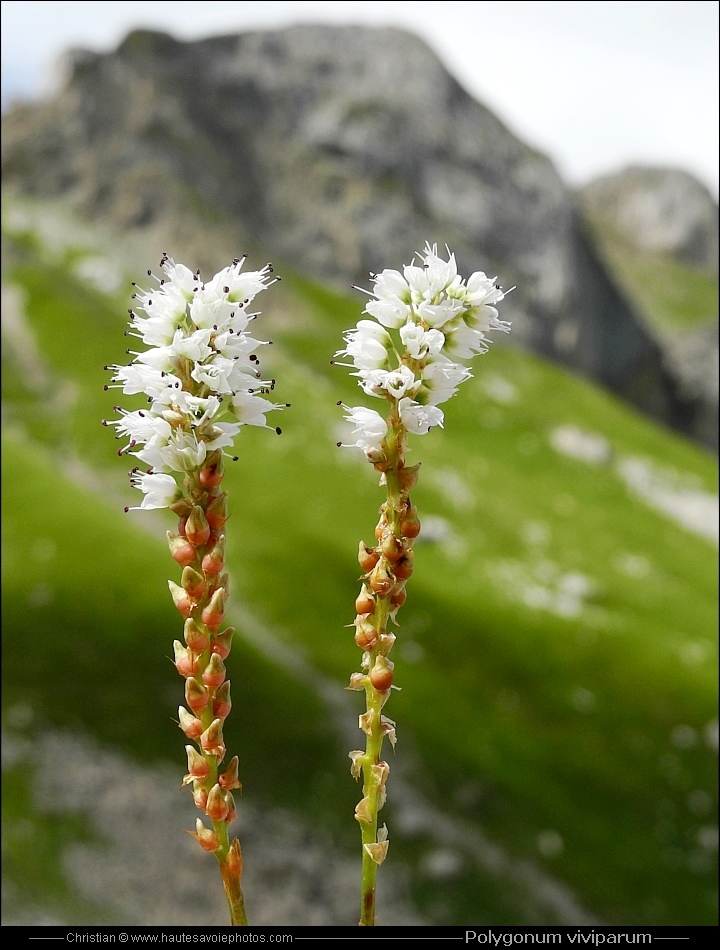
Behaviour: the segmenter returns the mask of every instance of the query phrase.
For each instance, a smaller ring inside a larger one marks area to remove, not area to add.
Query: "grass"
[[[680,262],[666,255],[644,251],[634,246],[600,220],[593,220],[590,226],[597,245],[626,294],[657,333],[672,336],[708,325],[718,317],[718,278],[704,269]]]

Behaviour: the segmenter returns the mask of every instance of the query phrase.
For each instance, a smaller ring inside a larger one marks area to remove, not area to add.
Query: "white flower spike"
[[[105,388],[120,388],[125,395],[146,394],[148,408],[131,411],[119,409],[120,418],[104,424],[114,426],[118,437],[128,440],[118,454],[128,452],[153,468],[146,474],[131,471],[131,484],[145,493],[140,509],[169,507],[177,500],[179,489],[172,473],[184,475],[201,467],[210,452],[229,447],[244,424],[269,428],[264,414],[283,407],[264,398],[274,387],[274,381],[261,381],[256,349],[262,344],[246,331],[252,315],[247,308],[258,294],[275,282],[270,264],[255,272],[242,272],[244,258],[223,269],[205,284],[198,273],[164,255],[160,263],[164,276],[154,291],[136,290],[128,334],[139,338],[149,348],[136,354],[130,365],[106,367],[114,371],[112,383]]]
[[[485,334],[493,330],[509,332],[509,323],[499,320],[496,305],[506,296],[497,282],[478,270],[465,282],[458,273],[454,255],[449,252],[447,261],[438,256],[437,247],[428,243],[417,264],[413,261],[404,271],[386,270],[372,277],[374,288],[364,312],[376,320],[361,319],[355,327],[344,334],[346,346],[334,355],[350,359],[347,365],[353,368],[363,391],[370,396],[387,399],[398,413],[407,431],[424,436],[434,427],[443,425],[443,412],[436,407],[455,395],[460,384],[473,375],[466,366],[456,361],[487,352],[489,341]],[[373,434],[381,432],[381,426],[371,416],[363,417],[359,408],[347,419],[356,425],[359,438],[342,446],[379,449],[379,440],[370,436],[366,426],[371,425]]]
[[[352,777],[363,782],[362,796],[354,814],[361,827],[362,847],[361,926],[375,926],[375,886],[377,871],[389,852],[387,826],[378,827],[378,813],[386,801],[388,764],[379,760],[385,738],[395,750],[397,738],[395,723],[381,712],[394,690],[394,663],[388,658],[396,638],[388,629],[406,599],[406,585],[414,570],[413,544],[422,527],[409,494],[417,482],[419,465],[405,466],[408,435],[425,435],[433,428],[444,424],[444,413],[438,406],[450,399],[472,374],[460,360],[488,351],[487,333],[492,330],[509,331],[509,324],[499,320],[496,305],[506,296],[498,284],[478,270],[465,282],[449,249],[447,261],[438,256],[437,247],[427,244],[419,259],[400,271],[388,270],[371,277],[374,287],[364,312],[375,320],[362,320],[344,334],[345,348],[334,355],[346,358],[365,395],[388,402],[386,419],[377,410],[340,404],[345,410],[345,420],[354,426],[352,437],[338,446],[360,448],[376,470],[387,493],[375,531],[375,547],[360,542],[358,560],[362,570],[361,589],[355,601],[354,641],[362,651],[362,673],[354,673],[349,688],[365,692],[367,710],[359,716],[359,727],[365,735],[365,749],[350,752]]]

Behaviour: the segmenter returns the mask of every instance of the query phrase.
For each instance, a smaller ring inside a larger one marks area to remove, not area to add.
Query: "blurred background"
[[[514,330],[474,364],[474,378],[446,408],[446,428],[412,444],[412,460],[424,463],[414,499],[424,526],[393,655],[400,687],[386,710],[399,727],[384,813],[392,845],[382,870],[378,912],[382,924],[711,924],[717,921],[717,102],[717,5],[713,3],[418,3],[96,4],[2,3],[3,788],[3,924],[223,924],[227,916],[214,862],[179,830],[195,824],[191,796],[180,792],[184,738],[173,722],[183,685],[167,658],[180,627],[165,585],[176,573],[163,536],[173,521],[167,513],[122,512],[136,501],[105,418],[115,415],[103,365],[127,361],[124,333],[132,288],[166,252],[208,276],[246,252],[253,270],[271,259],[284,280],[260,299],[265,371],[276,377],[283,435],[243,430],[227,480],[233,510],[228,532],[235,645],[228,663],[235,705],[225,733],[245,785],[236,827],[245,855],[247,905],[252,924],[353,924],[357,919],[359,845],[347,751],[358,746],[359,696],[343,690],[360,657],[351,635],[359,539],[371,540],[382,494],[363,456],[335,448],[345,434],[337,401],[361,403],[353,380],[330,360],[365,304],[348,286],[385,267],[401,267],[428,240],[455,250],[464,276],[480,268],[514,289],[502,307]]]

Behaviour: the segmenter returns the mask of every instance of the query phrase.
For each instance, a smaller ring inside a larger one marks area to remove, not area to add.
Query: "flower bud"
[[[193,601],[184,589],[169,579],[168,584],[172,598],[176,607],[183,617],[188,618],[195,605]]]
[[[180,706],[178,710],[179,722],[179,726],[187,737],[191,739],[197,739],[202,734],[203,728],[201,721],[197,718],[191,715],[184,707]]]
[[[168,531],[166,534],[171,555],[173,559],[183,567],[195,561],[196,557],[195,549],[187,539]]]
[[[227,875],[229,879],[235,879],[239,880],[242,876],[243,864],[239,841],[236,837],[231,843],[229,851],[223,865],[223,873]]]
[[[212,643],[211,652],[218,655],[221,659],[225,660],[230,652],[232,639],[235,631],[235,627],[229,627],[220,633],[215,634]]]
[[[374,613],[376,604],[375,605],[375,600],[364,584],[355,602],[356,613],[362,615]]]
[[[213,653],[207,666],[202,675],[203,683],[210,688],[217,688],[224,682],[226,675],[226,671],[224,663],[217,653]]]
[[[169,509],[181,519],[185,519],[189,514],[192,506],[188,500],[184,497],[179,499],[170,505]]]
[[[223,570],[225,557],[225,536],[221,535],[216,541],[209,552],[203,557],[202,564],[202,568],[207,574],[214,575],[218,574]]]
[[[376,659],[375,663],[369,675],[370,681],[375,689],[381,692],[389,690],[393,682],[393,671],[394,663],[381,654]]]
[[[223,759],[226,750],[223,739],[222,726],[222,719],[216,718],[201,736],[201,746],[206,753],[217,756],[219,762]]]
[[[217,690],[213,703],[213,718],[226,719],[230,712],[232,707],[230,695],[230,682],[226,680]]]
[[[188,773],[183,780],[183,786],[193,781],[201,781],[205,779],[209,773],[209,765],[200,753],[191,745],[187,745],[185,748],[187,754],[188,766]]]
[[[173,644],[174,654],[174,663],[180,675],[186,678],[193,676],[197,673],[199,661],[197,655],[192,653],[178,641],[176,639]]]
[[[228,812],[228,805],[226,801],[222,790],[219,784],[215,784],[209,793],[205,810],[208,817],[213,821],[222,821],[226,816]]]
[[[412,575],[414,566],[414,555],[412,550],[408,549],[402,558],[394,565],[394,575],[400,580],[406,580]]]
[[[356,630],[354,640],[359,647],[364,650],[371,650],[377,642],[378,635],[374,626],[368,621],[362,617],[358,617],[355,622]]]
[[[373,570],[369,578],[369,584],[372,591],[377,595],[381,597],[386,597],[392,590],[395,585],[395,579],[388,566],[381,560]]]
[[[224,621],[224,608],[226,597],[226,592],[224,588],[220,587],[214,591],[209,602],[202,611],[202,621],[208,628],[215,629]]]
[[[195,678],[191,677],[186,680],[185,689],[185,695],[186,703],[197,716],[206,708],[209,702],[209,694],[206,688]]]
[[[209,852],[215,852],[218,848],[218,843],[215,833],[209,829],[203,824],[202,820],[198,818],[196,822],[196,833],[187,832],[196,839],[203,849]]]
[[[221,787],[225,789],[241,789],[241,784],[238,777],[238,767],[239,763],[238,756],[234,756],[227,767],[224,772],[220,774],[218,781]]]
[[[381,543],[381,549],[382,553],[390,562],[394,563],[403,555],[403,546],[402,541],[395,536],[392,532],[386,532]]]
[[[207,586],[203,575],[189,566],[184,566],[181,578],[181,586],[192,599],[198,600],[205,592]]]
[[[184,638],[189,650],[196,654],[200,654],[207,648],[209,641],[207,636],[195,622],[192,618],[188,618],[185,622],[184,629]]]
[[[224,473],[222,454],[218,449],[207,457],[204,464],[199,473],[199,481],[202,486],[207,489],[216,488],[221,484]]]
[[[366,572],[370,571],[376,564],[379,558],[377,550],[368,547],[363,540],[359,544],[358,561],[363,571]]]
[[[396,586],[391,596],[391,604],[396,608],[403,606],[407,598],[407,593],[404,587]]]
[[[192,509],[185,525],[185,536],[196,548],[205,545],[210,534],[210,526],[201,507],[196,505]]]
[[[209,526],[214,530],[218,530],[222,528],[226,522],[228,517],[227,502],[227,493],[223,492],[212,499],[207,505],[205,514]]]
[[[417,513],[417,508],[414,506],[410,506],[401,521],[400,528],[402,534],[404,538],[414,539],[420,534],[421,526]]]

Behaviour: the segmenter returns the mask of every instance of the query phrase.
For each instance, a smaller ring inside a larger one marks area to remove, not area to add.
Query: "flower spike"
[[[407,597],[406,586],[414,567],[413,543],[420,533],[420,521],[409,494],[418,481],[419,465],[405,466],[405,456],[409,435],[426,436],[433,428],[445,426],[441,407],[472,374],[461,361],[488,351],[490,331],[508,332],[509,324],[498,319],[497,306],[505,295],[497,281],[478,270],[465,280],[459,275],[454,255],[448,249],[446,259],[438,255],[437,246],[428,243],[418,259],[400,270],[388,269],[371,276],[373,290],[369,291],[363,318],[342,336],[346,345],[335,354],[334,363],[352,368],[362,391],[369,397],[384,400],[388,415],[364,406],[349,407],[340,402],[352,431],[340,448],[359,448],[378,473],[387,495],[375,533],[376,547],[360,543],[357,559],[364,573],[355,603],[354,640],[363,652],[361,666],[365,673],[352,673],[349,689],[365,691],[367,711],[359,716],[359,727],[367,737],[365,751],[350,752],[352,777],[363,778],[363,794],[355,812],[362,834],[362,880],[361,925],[375,925],[375,892],[377,869],[388,853],[387,827],[378,828],[377,815],[385,800],[388,766],[380,758],[384,739],[396,745],[395,723],[380,713],[395,687],[393,662],[388,658],[395,636],[387,631]]]
[[[199,819],[192,836],[218,859],[233,926],[247,924],[241,887],[242,860],[238,839],[229,840],[228,826],[237,814],[230,789],[240,788],[237,756],[222,774],[217,769],[226,754],[222,727],[232,708],[225,661],[230,651],[233,627],[220,632],[230,588],[225,566],[225,525],[228,519],[228,495],[222,489],[226,453],[245,424],[269,428],[265,414],[283,407],[266,399],[276,383],[261,380],[256,352],[261,344],[247,329],[258,313],[252,313],[252,300],[275,281],[270,264],[257,271],[244,271],[244,255],[203,283],[199,274],[163,253],[160,264],[163,274],[150,292],[135,286],[128,333],[145,347],[127,351],[132,358],[128,366],[112,365],[113,378],[107,389],[121,389],[125,395],[145,394],[147,406],[140,410],[115,409],[119,418],[105,424],[114,427],[121,457],[130,453],[143,464],[129,471],[131,486],[142,492],[142,503],[131,510],[168,508],[178,519],[176,532],[166,532],[170,554],[182,571],[179,581],[168,581],[171,597],[184,622],[184,642],[174,640],[174,665],[185,681],[185,704],[178,711],[180,729],[195,745],[187,745],[188,770],[182,784],[192,786],[194,803],[212,823],[212,830]]]

